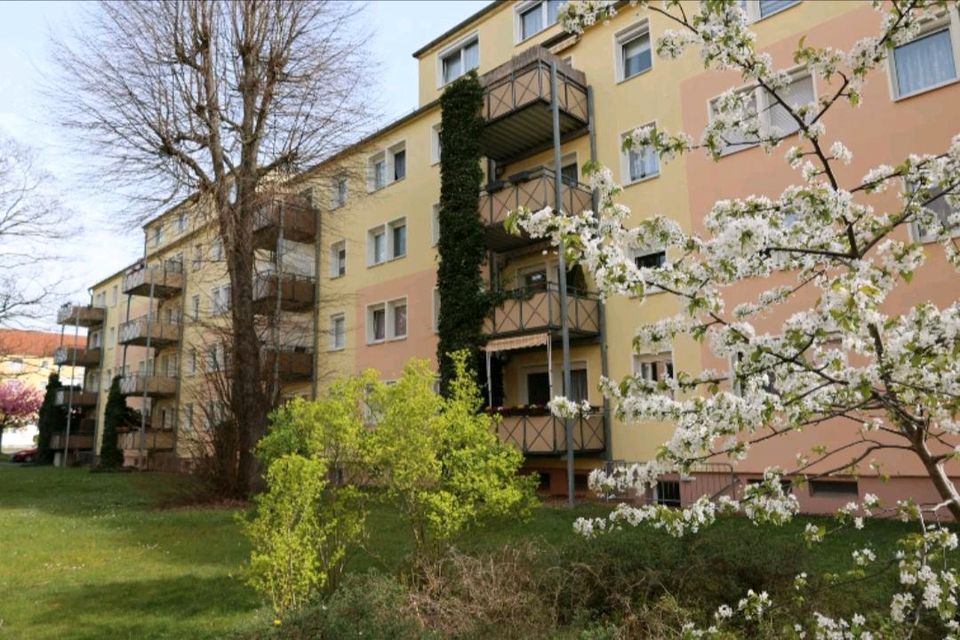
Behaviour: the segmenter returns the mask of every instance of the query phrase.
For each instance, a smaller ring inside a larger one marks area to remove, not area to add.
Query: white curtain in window
[[[925,36],[896,48],[894,54],[898,91],[898,95],[907,95],[956,78],[956,71],[949,29],[945,29]]]
[[[476,41],[466,46],[463,50],[463,68],[464,72],[477,68],[479,65],[479,43]]]
[[[631,150],[629,154],[629,163],[630,179],[633,181],[659,174],[659,166],[657,154],[651,147],[645,146],[637,150]]]
[[[812,78],[807,76],[796,79],[788,86],[779,92],[780,98],[794,109],[803,105],[813,102],[815,98]],[[796,121],[790,114],[776,99],[773,95],[767,95],[769,124],[771,128],[771,133],[775,132],[779,135],[787,135],[797,131],[799,127]]]
[[[543,29],[542,20],[542,12],[541,5],[538,5],[521,14],[522,30],[522,38],[525,39],[530,37]]]

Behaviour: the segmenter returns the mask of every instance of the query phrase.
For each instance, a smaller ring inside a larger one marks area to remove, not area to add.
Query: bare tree
[[[47,311],[44,305],[51,300],[56,283],[45,281],[41,276],[41,264],[48,257],[47,244],[63,236],[67,217],[59,202],[46,191],[51,177],[38,165],[36,155],[32,150],[11,138],[0,135],[0,326],[34,318]]]
[[[366,90],[369,76],[364,54],[365,37],[353,25],[358,5],[327,0],[315,2],[246,0],[234,2],[211,0],[202,2],[100,3],[69,42],[58,43],[57,58],[62,75],[57,96],[66,103],[63,119],[108,166],[104,173],[113,185],[152,207],[195,194],[211,211],[224,243],[233,302],[231,317],[234,365],[230,394],[232,414],[237,416],[240,448],[238,474],[245,491],[256,489],[259,476],[252,448],[264,432],[269,399],[261,382],[260,344],[252,306],[255,253],[250,240],[260,192],[339,150],[370,126],[371,116]],[[149,209],[139,207],[139,222]]]

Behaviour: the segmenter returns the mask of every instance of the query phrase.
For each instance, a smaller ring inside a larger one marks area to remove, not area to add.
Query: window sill
[[[374,268],[394,262],[406,258],[407,254],[402,255],[391,258],[378,262],[372,263],[367,265],[367,268]]]
[[[639,77],[643,76],[647,74],[653,70],[653,64],[651,66],[628,77],[620,78],[618,77],[616,84],[621,85]]]
[[[338,280],[344,278],[346,274],[340,274],[338,275],[333,275],[329,276],[329,280]]]
[[[517,47],[526,44],[533,39],[544,34],[551,29],[559,24],[559,20],[555,22],[548,25],[536,32],[524,38],[520,38],[519,40],[516,40],[514,46]]]
[[[926,94],[955,84],[960,83],[960,77],[955,78],[908,94],[900,95],[894,97],[893,102],[896,103]]]
[[[734,148],[727,150],[722,151],[720,155],[720,159],[735,155],[745,151],[761,147],[760,143],[750,143],[748,144],[739,144]]]
[[[651,181],[655,179],[660,177],[660,172],[646,176],[630,181],[628,180],[623,182],[623,188],[627,188],[636,185]]]
[[[327,352],[332,353],[345,351],[345,346],[341,347],[332,347],[327,349]]]

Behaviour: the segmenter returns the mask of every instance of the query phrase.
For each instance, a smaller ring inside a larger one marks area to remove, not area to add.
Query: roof
[[[52,332],[30,331],[24,330],[0,329],[0,356],[9,355],[45,357],[52,357],[56,348],[60,346],[84,346],[86,342],[86,336],[77,336]]]
[[[418,58],[423,54],[452,35],[488,13],[499,7],[499,5],[506,3],[507,0],[493,0],[492,2],[433,39],[412,54],[414,58]]]

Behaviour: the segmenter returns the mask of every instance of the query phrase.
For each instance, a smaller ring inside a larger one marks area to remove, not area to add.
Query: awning
[[[549,332],[546,332],[538,334],[501,338],[490,341],[481,349],[488,353],[521,349],[532,347],[549,345],[551,341]]]

